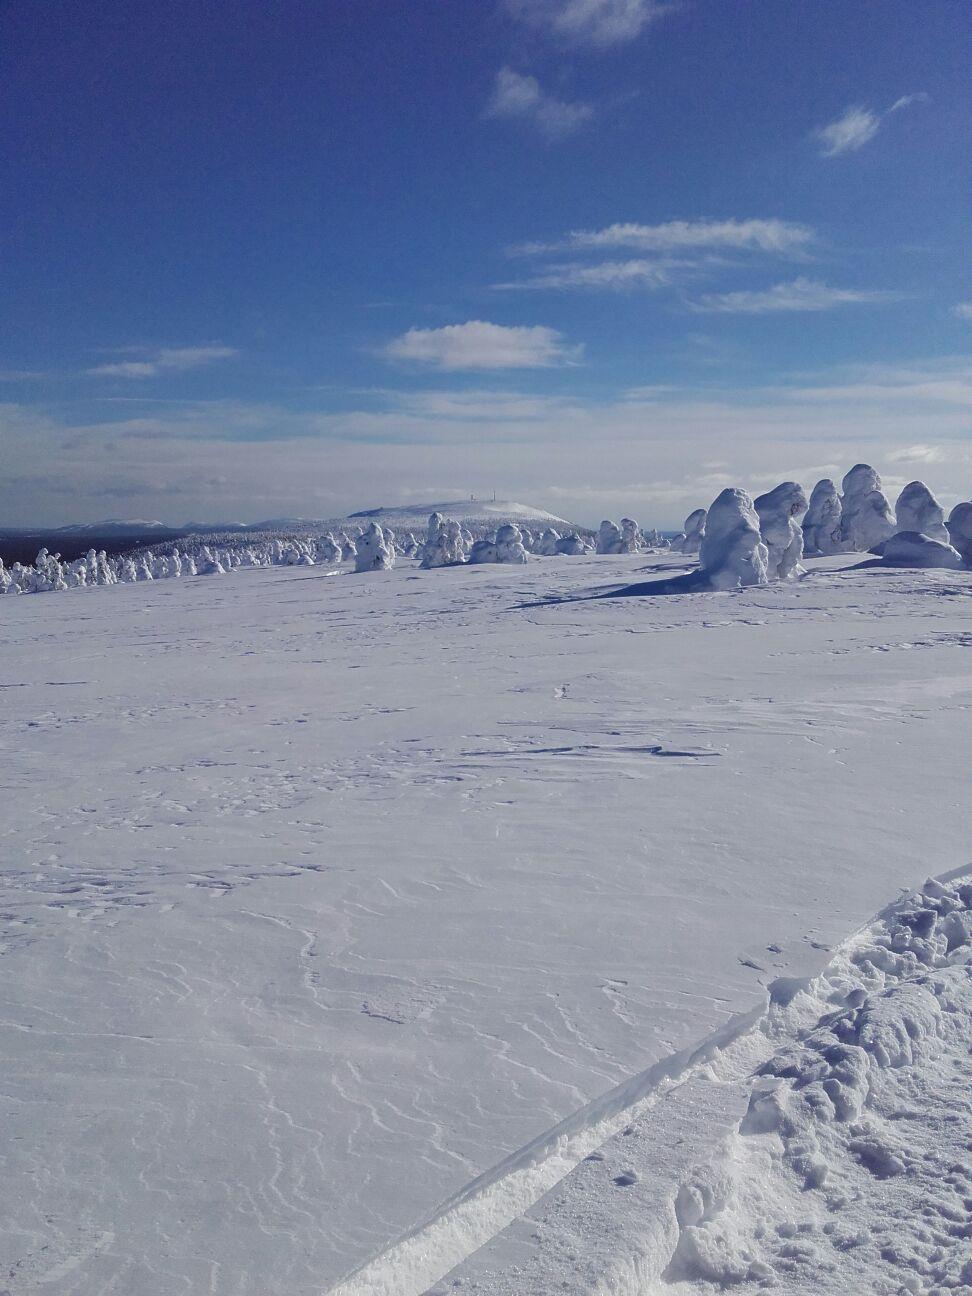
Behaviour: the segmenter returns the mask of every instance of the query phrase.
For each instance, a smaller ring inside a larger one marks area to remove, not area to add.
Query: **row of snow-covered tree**
[[[788,579],[802,573],[801,558],[849,552],[878,552],[889,565],[972,567],[972,502],[958,504],[948,517],[927,486],[915,480],[903,489],[893,511],[875,469],[859,463],[844,477],[840,492],[830,479],[818,481],[808,500],[800,484],[787,481],[754,500],[741,488],[726,489],[708,509],[697,509],[687,517],[683,531],[671,543],[655,531],[643,531],[632,518],[602,522],[594,538],[579,530],[541,529],[505,523],[494,532],[478,525],[468,526],[433,512],[423,539],[371,523],[366,529],[351,528],[303,538],[231,539],[219,545],[194,541],[184,547],[171,543],[111,558],[102,549],[68,563],[43,548],[32,566],[0,564],[0,593],[19,594],[225,572],[244,567],[354,563],[355,572],[389,569],[398,555],[417,560],[424,569],[465,564],[526,562],[529,555],[562,556],[630,554],[668,549],[699,557],[698,586],[728,588]]]
[[[961,569],[972,567],[972,501],[955,505],[948,517],[928,487],[920,481],[909,482],[898,497],[893,512],[878,474],[870,465],[857,464],[843,478],[840,493],[829,478],[817,483],[808,500],[800,484],[787,481],[754,500],[740,488],[726,488],[707,510],[697,510],[687,517],[684,532],[672,544],[682,552],[699,555],[698,584],[722,590],[789,579],[802,573],[801,558],[867,551],[880,557],[888,565]]]

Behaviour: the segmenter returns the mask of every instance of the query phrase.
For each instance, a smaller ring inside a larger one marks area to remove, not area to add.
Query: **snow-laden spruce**
[[[787,481],[755,499],[754,505],[759,521],[761,535],[768,552],[768,573],[771,580],[787,580],[803,574],[805,570],[799,563],[803,555],[804,535],[800,522],[808,508],[808,502],[801,486],[795,482]]]
[[[390,569],[394,566],[395,558],[394,551],[387,542],[382,528],[374,521],[360,538],[356,546],[355,569],[357,573]]]
[[[807,512],[803,522],[804,552],[807,556],[824,556],[842,552],[841,531],[842,509],[840,495],[834,482],[830,479],[822,479],[816,483],[811,493]]]
[[[592,551],[592,546],[574,531],[558,538],[556,550],[558,555],[571,556],[581,556]]]
[[[725,488],[708,510],[699,555],[700,571],[709,587],[716,590],[727,590],[768,583],[768,551],[761,538],[759,520],[751,497],[741,488]]]
[[[621,553],[636,553],[642,550],[643,545],[640,527],[636,521],[628,517],[623,517],[620,524],[621,538]]]
[[[958,551],[949,544],[930,537],[926,534],[913,530],[897,532],[885,542],[882,548],[882,561],[889,566],[908,567],[959,569],[963,567],[963,561]]]
[[[950,513],[947,522],[947,529],[951,544],[960,554],[966,566],[972,567],[972,502],[962,502],[954,507]]]
[[[613,555],[621,552],[622,537],[620,529],[613,521],[606,519],[601,521],[597,534],[596,551],[598,555]]]
[[[496,534],[497,561],[501,563],[510,563],[515,564],[526,563],[528,559],[518,527],[513,524],[507,524],[500,527]]]
[[[927,486],[923,482],[915,480],[905,486],[898,497],[895,507],[897,532],[916,532],[945,544],[949,543],[944,510]]]
[[[422,548],[421,568],[426,569],[457,565],[465,562],[467,558],[467,548],[460,525],[457,521],[444,518],[435,512],[430,518],[425,541]],[[433,524],[436,528],[433,535]]]
[[[682,537],[679,542],[680,551],[684,554],[691,555],[700,553],[707,526],[707,510],[702,508],[692,511],[685,520]]]
[[[841,548],[845,551],[866,552],[883,543],[896,531],[889,502],[884,493],[880,476],[874,468],[865,464],[857,464],[843,477],[842,490]]]

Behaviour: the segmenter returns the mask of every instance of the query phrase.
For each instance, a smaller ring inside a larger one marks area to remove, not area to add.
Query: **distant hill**
[[[495,527],[508,523],[521,523],[531,526],[573,527],[573,523],[546,511],[513,501],[488,501],[466,499],[462,500],[406,506],[387,506],[355,512],[337,521],[358,525],[374,521],[384,526],[409,530],[423,529],[431,513],[436,512],[457,521]]]
[[[436,512],[467,525],[494,529],[508,522],[538,528],[573,529],[589,534],[588,530],[544,510],[513,501],[464,500],[372,508],[331,519],[275,518],[253,523],[188,523],[183,526],[169,526],[157,520],[113,519],[46,529],[8,529],[0,531],[0,557],[7,566],[15,561],[31,563],[42,546],[70,561],[92,548],[103,549],[112,555],[176,540],[204,542],[204,538],[254,534],[299,535],[364,526],[373,521],[396,530],[424,532],[430,514]]]

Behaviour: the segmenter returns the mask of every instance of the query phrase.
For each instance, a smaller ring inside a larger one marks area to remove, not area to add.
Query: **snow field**
[[[595,596],[684,571],[680,557],[636,554],[424,571],[411,564],[362,576],[305,565],[244,568],[225,581],[191,577],[2,603],[0,746],[7,795],[0,833],[3,1084],[0,1105],[9,1151],[2,1185],[2,1262],[13,1292],[309,1296],[335,1286],[462,1201],[471,1205],[471,1229],[439,1264],[455,1264],[572,1165],[599,1119],[631,1119],[609,1105],[636,1079],[638,1102],[663,1100],[665,1069],[754,1008],[772,979],[818,974],[832,944],[937,861],[959,860],[967,845],[972,587],[968,571],[849,570],[856,557],[810,560],[807,579],[725,593],[606,599]],[[613,1184],[636,1167],[619,1154],[610,1178],[612,1211],[663,1179],[666,1142],[658,1141],[637,1184]],[[711,1147],[714,1123],[684,1118],[684,1138]],[[694,1163],[683,1147],[670,1171],[673,1197]],[[487,1181],[503,1203],[486,1222],[477,1202]],[[522,1169],[526,1192],[510,1200],[511,1171]]]

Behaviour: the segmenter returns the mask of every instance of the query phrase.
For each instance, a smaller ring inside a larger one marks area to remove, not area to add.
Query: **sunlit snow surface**
[[[641,556],[533,560],[526,566],[365,573],[285,568],[5,600],[0,611],[2,811],[2,1237],[0,1291],[291,1296],[322,1292],[435,1214],[474,1180],[597,1098],[759,1005],[772,978],[818,972],[842,940],[898,892],[967,860],[972,728],[972,576],[958,571],[849,571],[850,559],[812,560],[806,581],[736,593],[593,599],[590,594],[678,571],[677,560]]]

